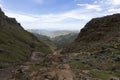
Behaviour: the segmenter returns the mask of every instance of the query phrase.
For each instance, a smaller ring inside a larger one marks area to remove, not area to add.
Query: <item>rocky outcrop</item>
[[[36,54],[39,52],[34,52],[31,58],[31,62],[26,63],[22,65],[14,71],[14,73],[12,77],[10,78],[17,80],[76,80],[74,79],[75,77],[73,71],[72,71],[70,66],[64,61],[62,55],[57,53],[58,54],[53,54],[43,55],[43,54],[41,55],[45,57],[41,57],[41,59],[36,58],[35,55]],[[37,59],[33,59],[33,57],[35,58]]]
[[[77,39],[75,40],[78,41],[87,41],[88,42],[93,41],[97,41],[102,40],[102,41],[108,38],[107,36],[112,34],[108,33],[111,32],[113,32],[117,30],[117,31],[120,30],[120,25],[119,27],[120,21],[120,14],[116,14],[112,15],[99,18],[95,18],[93,19],[85,25],[85,26],[81,31]],[[111,37],[115,37],[113,36],[115,35],[111,36]]]
[[[5,14],[1,9],[0,7],[0,23],[1,25],[8,24],[8,23],[13,25],[22,26],[20,25],[21,24],[17,22],[15,18],[10,18],[7,16]],[[23,27],[21,27],[21,28],[22,28]]]

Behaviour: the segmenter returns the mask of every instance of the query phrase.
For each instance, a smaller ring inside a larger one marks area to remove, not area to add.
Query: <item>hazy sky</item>
[[[90,19],[95,17],[99,17],[112,14],[115,13],[120,13],[120,0],[0,0],[0,6],[6,14],[7,15],[11,17],[15,17],[21,24],[25,29],[63,29],[76,30],[80,30]]]

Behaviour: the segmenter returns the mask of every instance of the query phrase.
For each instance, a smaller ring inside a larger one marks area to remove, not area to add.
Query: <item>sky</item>
[[[98,17],[100,17],[113,14],[116,13],[120,13],[120,0],[0,0],[0,6],[7,16],[16,18],[17,21],[26,29],[45,29],[52,30],[50,29],[68,30],[79,30],[84,27],[87,22],[93,18]]]

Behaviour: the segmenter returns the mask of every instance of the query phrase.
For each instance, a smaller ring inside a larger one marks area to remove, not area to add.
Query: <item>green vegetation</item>
[[[70,55],[70,60],[68,61],[72,69],[75,70],[76,75],[79,77],[81,75],[78,75],[77,71],[88,70],[90,73],[90,75],[89,75],[82,73],[80,74],[87,75],[87,77],[91,77],[93,78],[89,80],[113,80],[108,78],[111,78],[109,77],[120,78],[120,14],[114,14],[114,15],[102,17],[103,18],[95,18],[93,19],[89,22],[86,25],[81,31],[77,38],[74,42],[70,44],[65,48],[63,49],[62,53]],[[112,79],[115,80],[120,80],[118,79]]]
[[[12,63],[13,64],[18,64],[24,62],[22,61],[27,61],[30,56],[31,52],[39,52],[39,51],[44,53],[47,54],[45,53],[50,53],[51,51],[49,47],[50,46],[48,46],[44,43],[38,40],[35,36],[28,32],[23,29],[20,25],[15,19],[6,17],[5,15],[1,15],[1,14],[5,14],[1,12],[0,15],[0,67],[4,67],[5,65],[5,67]]]
[[[105,71],[93,70],[91,70],[91,74],[97,79],[102,80],[107,80],[112,77],[120,77],[120,73],[119,72],[115,72]]]

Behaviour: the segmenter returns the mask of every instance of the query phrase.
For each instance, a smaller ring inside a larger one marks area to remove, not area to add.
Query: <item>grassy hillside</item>
[[[76,78],[81,79],[81,78],[87,80],[85,79],[96,80],[119,80],[120,78],[120,14],[115,14],[113,15],[107,16],[99,18],[95,18],[88,22],[84,28],[82,29],[77,38],[73,43],[69,45],[65,48],[64,48],[62,53],[66,54],[68,56],[69,54],[69,59],[68,63],[70,64],[76,75]]]
[[[116,42],[116,44],[119,43],[120,35],[120,19],[119,21],[120,14],[115,14],[111,16],[107,16],[100,18],[95,18],[93,19],[85,25],[86,26],[82,29],[77,38],[72,44],[71,43],[69,48],[69,45],[67,49],[66,47],[66,53],[68,49],[68,52],[76,52],[87,51],[91,52],[101,50],[101,48],[106,46],[115,44]]]
[[[39,51],[45,53],[43,54],[47,53],[50,53],[51,51],[49,47],[44,43],[38,40],[35,36],[28,32],[24,30],[21,26],[14,18],[10,18],[6,16],[5,15],[1,10],[0,8],[0,66],[1,68],[8,65],[9,64],[13,63],[17,64],[15,63],[20,63],[24,61],[28,60],[28,58],[31,52],[33,51],[37,52]]]

